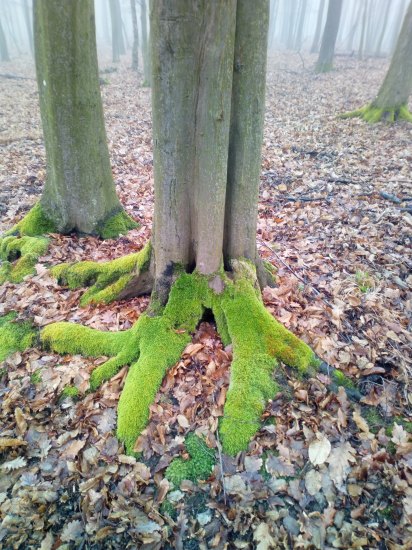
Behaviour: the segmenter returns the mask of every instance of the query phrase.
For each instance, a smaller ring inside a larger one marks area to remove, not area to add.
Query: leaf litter
[[[377,548],[404,549],[412,547],[412,414],[410,317],[412,306],[411,248],[412,130],[409,124],[370,126],[358,120],[340,121],[335,115],[367,102],[377,90],[388,65],[383,59],[360,61],[338,56],[336,72],[317,76],[308,68],[315,59],[306,54],[304,67],[296,54],[279,54],[269,60],[268,81],[257,243],[261,254],[278,268],[278,287],[264,290],[265,304],[276,317],[307,342],[331,365],[342,369],[361,389],[364,399],[355,408],[342,388],[336,395],[327,392],[328,376],[323,374],[304,382],[280,366],[283,389],[267,406],[261,429],[246,451],[234,458],[220,454],[211,476],[197,485],[188,480],[173,489],[163,474],[174,457],[186,456],[184,438],[191,431],[203,436],[211,448],[219,450],[218,429],[229,381],[231,347],[224,348],[212,324],[202,322],[178,364],[169,371],[151,409],[150,423],[136,443],[140,458],[126,456],[115,436],[116,408],[128,369],[124,369],[95,393],[88,393],[90,372],[105,358],[62,357],[33,348],[10,356],[1,364],[0,507],[0,546],[7,548],[195,548]],[[21,319],[31,318],[38,327],[66,319],[106,331],[129,329],[148,305],[147,297],[108,305],[78,307],[80,292],[58,287],[46,268],[64,261],[111,259],[140,249],[150,236],[153,202],[150,89],[136,87],[136,78],[124,61],[102,89],[113,172],[120,199],[141,227],[113,241],[53,235],[48,253],[40,259],[36,275],[17,285],[7,283],[0,288],[0,315],[15,310]],[[23,62],[15,69],[32,80],[0,81],[3,100],[1,118],[2,173],[0,230],[5,230],[27,212],[40,195],[45,176],[45,162],[33,69]],[[68,384],[79,389],[79,399],[60,398]]]

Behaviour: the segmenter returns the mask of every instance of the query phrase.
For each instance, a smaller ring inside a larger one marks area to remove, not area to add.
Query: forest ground
[[[315,57],[278,53],[270,57],[259,211],[258,243],[261,254],[278,268],[278,287],[264,290],[265,304],[278,319],[313,347],[317,354],[352,377],[365,396],[355,407],[341,390],[337,396],[327,392],[325,374],[304,383],[282,367],[286,389],[267,405],[264,424],[247,451],[234,459],[220,454],[217,427],[229,381],[231,348],[224,349],[212,324],[201,323],[180,362],[170,370],[152,407],[150,424],[139,440],[140,460],[125,455],[115,436],[116,408],[127,368],[95,393],[87,393],[91,369],[103,361],[52,354],[33,348],[5,359],[0,384],[2,438],[18,438],[23,444],[0,449],[0,548],[94,548],[201,548],[380,548],[412,548],[412,447],[411,432],[412,412],[410,315],[412,308],[411,242],[412,216],[412,124],[369,125],[359,120],[339,120],[336,114],[360,107],[374,98],[387,68],[387,61],[338,57],[335,72],[316,76],[312,70]],[[138,87],[136,76],[124,61],[115,72],[101,73],[106,125],[117,191],[128,212],[142,225],[113,241],[54,235],[48,252],[37,265],[37,274],[16,285],[7,283],[0,287],[0,315],[12,309],[41,327],[55,321],[68,320],[112,332],[130,327],[149,303],[147,297],[105,306],[78,308],[80,292],[58,287],[46,268],[63,261],[111,259],[140,249],[150,236],[153,196],[150,89]],[[25,81],[0,77],[0,171],[0,232],[19,220],[40,196],[46,172],[33,68],[23,61],[16,63],[12,73],[28,77]],[[211,478],[197,485],[187,480],[174,489],[163,475],[167,465],[184,451],[184,435],[194,431],[204,436],[218,459]],[[60,398],[67,384],[79,388],[80,400]],[[0,74],[12,71],[3,63]]]

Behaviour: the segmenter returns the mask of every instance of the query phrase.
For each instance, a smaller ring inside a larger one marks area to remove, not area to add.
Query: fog
[[[377,56],[390,56],[393,51],[407,5],[406,0],[344,0],[335,51],[339,55],[357,55],[362,58]],[[327,0],[270,0],[270,23],[268,47],[271,53],[281,50],[317,53],[326,19],[328,4]],[[26,56],[28,60],[33,57],[32,22],[32,0],[1,0],[0,5],[0,51],[3,62],[9,58],[11,68],[16,59]],[[100,61],[109,60],[113,52],[113,39],[120,31],[125,47],[126,55],[130,56],[134,38],[130,0],[95,0],[96,30],[97,47]],[[142,0],[134,0],[136,9],[139,58],[142,62]],[[113,20],[111,9],[117,3],[120,8],[120,24]],[[113,31],[113,27],[121,30]]]

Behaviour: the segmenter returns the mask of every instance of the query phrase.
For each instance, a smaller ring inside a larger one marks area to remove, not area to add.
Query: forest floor
[[[411,242],[412,218],[412,124],[369,125],[359,120],[340,120],[336,114],[363,106],[376,94],[387,67],[387,61],[338,57],[335,72],[318,76],[312,72],[314,57],[278,54],[269,60],[266,119],[259,210],[258,244],[261,254],[278,268],[278,287],[264,290],[265,305],[281,322],[311,345],[317,354],[352,378],[365,397],[355,406],[341,389],[337,396],[327,391],[328,376],[320,375],[304,383],[284,368],[285,390],[268,403],[262,427],[247,451],[234,458],[220,454],[217,427],[229,381],[231,348],[224,349],[212,324],[201,323],[180,362],[169,371],[152,408],[150,424],[138,441],[141,458],[127,457],[115,436],[117,402],[128,370],[124,369],[95,393],[88,392],[91,369],[102,361],[73,356],[61,357],[35,348],[13,354],[3,362],[0,383],[0,549],[138,548],[216,549],[233,548],[346,548],[408,549],[412,547],[412,350],[410,317],[412,308]],[[138,79],[125,62],[103,75],[102,93],[114,176],[121,201],[141,227],[113,241],[54,235],[47,255],[41,258],[35,275],[16,285],[7,283],[0,287],[0,315],[12,310],[41,327],[55,321],[68,320],[103,330],[129,329],[149,303],[147,298],[82,309],[77,305],[82,292],[59,287],[46,268],[61,262],[86,259],[107,260],[140,249],[150,236],[153,196],[150,89],[138,87]],[[39,198],[46,173],[34,69],[21,61],[12,68],[0,65],[0,170],[0,232],[13,226]],[[173,488],[163,474],[174,457],[184,455],[184,435],[195,431],[205,437],[217,461],[211,477],[196,484],[186,481]],[[79,399],[61,397],[67,385],[78,387]],[[28,79],[4,78],[10,71]],[[4,447],[9,439],[17,440],[14,446]]]

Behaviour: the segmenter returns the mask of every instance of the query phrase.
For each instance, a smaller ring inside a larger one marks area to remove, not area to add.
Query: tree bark
[[[83,233],[98,233],[98,226],[112,215],[122,210],[114,188],[104,125],[98,75],[93,0],[72,0],[68,2],[57,2],[46,0],[36,0],[34,4],[35,58],[47,162],[47,175],[41,205],[47,217],[54,221],[59,231],[66,233],[73,230]]]
[[[7,43],[6,38],[2,24],[1,19],[0,22],[0,57],[1,61],[10,61],[10,58]]]
[[[263,126],[268,14],[268,2],[264,0],[252,3],[245,0],[236,1],[178,0],[173,2],[156,0],[151,7],[153,87],[154,176],[155,180],[154,246],[155,290],[164,303],[178,265],[191,272],[194,268],[201,274],[215,274],[222,268],[223,259],[228,270],[231,259],[243,257],[256,261],[256,239],[257,207]]]
[[[137,20],[136,7],[136,0],[130,0],[131,11],[132,21],[133,35],[132,58],[132,69],[136,71],[138,70],[138,45],[139,41],[138,30]]]
[[[387,74],[376,98],[371,105],[379,109],[397,109],[403,106],[407,106],[408,100],[412,90],[412,0],[411,0],[404,19],[393,56]]]
[[[337,36],[339,28],[342,6],[342,0],[329,0],[327,18],[323,34],[319,57],[315,69],[317,73],[330,71],[333,67],[333,60]]]
[[[318,52],[319,48],[319,43],[321,34],[323,19],[325,0],[320,0],[320,4],[319,6],[316,27],[312,45],[310,52],[314,53]]]
[[[113,62],[119,62],[121,55],[125,54],[125,49],[123,37],[123,33],[120,7],[119,0],[109,0],[112,30],[112,58]]]

